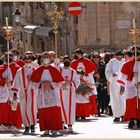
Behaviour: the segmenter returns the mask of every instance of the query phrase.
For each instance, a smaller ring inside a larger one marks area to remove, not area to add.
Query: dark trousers
[[[98,115],[100,114],[100,110],[103,114],[104,110],[105,108],[106,110],[106,98],[107,94],[106,90],[102,90],[99,88],[101,87],[97,88],[98,93],[97,97],[98,109]]]

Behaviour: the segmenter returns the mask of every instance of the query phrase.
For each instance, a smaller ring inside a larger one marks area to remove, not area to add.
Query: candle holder
[[[3,28],[4,35],[6,40],[9,41],[12,39],[13,39],[15,32],[14,28],[10,26],[6,27],[5,25]]]
[[[129,37],[131,41],[135,44],[139,41],[140,41],[140,29],[134,28],[130,29],[129,30]]]
[[[135,44],[140,41],[140,29],[136,28],[135,19],[133,19],[132,24],[132,28],[128,30],[129,34],[129,39]]]
[[[7,25],[3,27],[3,31],[5,38],[7,42],[7,79],[9,79],[10,75],[9,71],[10,67],[10,66],[9,62],[10,64],[9,59],[9,45],[10,41],[13,37],[15,32],[13,27],[12,26],[8,26],[8,17],[5,18],[6,24]],[[11,102],[11,109],[14,111],[17,109],[14,102],[13,101],[13,105]],[[10,93],[10,90],[9,91]]]
[[[7,25],[3,27],[3,31],[7,44],[7,58],[8,70],[9,68],[9,45],[10,41],[13,37],[15,32],[14,33],[14,28],[10,26],[8,26],[8,17],[5,18],[6,24]],[[7,71],[7,80],[9,77],[9,71]]]

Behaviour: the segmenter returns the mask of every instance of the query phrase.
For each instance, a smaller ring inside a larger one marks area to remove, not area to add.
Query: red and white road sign
[[[74,16],[79,15],[81,13],[82,9],[82,7],[80,3],[78,2],[73,2],[69,4],[68,9],[69,13]]]

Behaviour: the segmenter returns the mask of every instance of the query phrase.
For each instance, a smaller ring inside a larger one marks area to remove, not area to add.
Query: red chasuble
[[[45,69],[48,69],[52,78],[53,82],[57,82],[56,83],[64,81],[64,80],[61,74],[58,70],[58,69],[50,65],[48,66],[41,66],[35,70],[31,76],[30,80],[34,82],[39,82],[41,78],[42,74]]]
[[[0,85],[3,86],[4,86],[5,82],[5,81],[2,76],[3,72],[5,72],[8,66],[7,64],[4,64],[0,66]],[[13,80],[15,76],[17,71],[20,67],[14,62],[10,64],[10,71],[11,69]]]
[[[71,64],[71,68],[74,68],[72,69],[77,70],[77,67],[79,63],[83,63],[83,64],[85,68],[85,74],[86,76],[90,73],[97,70],[99,68],[93,63],[91,62],[93,61],[88,60],[90,59],[84,58],[82,59],[74,60]]]
[[[135,59],[133,59],[125,63],[122,67],[121,72],[126,75],[127,75],[127,80],[130,81],[132,80],[133,76],[133,68],[135,63]],[[140,57],[139,59],[136,61],[140,61]]]

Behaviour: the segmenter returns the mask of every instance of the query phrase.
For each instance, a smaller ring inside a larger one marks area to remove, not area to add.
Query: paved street
[[[57,138],[61,139],[72,138],[140,138],[140,130],[131,130],[127,129],[127,123],[113,123],[113,118],[111,117],[89,117],[91,118],[87,118],[87,120],[80,121],[75,123],[74,128],[74,134],[68,134],[65,132],[66,133],[62,136],[56,137],[55,138],[51,136],[49,137],[47,137],[47,139],[53,139]],[[24,138],[28,139],[32,138],[39,139],[46,139],[46,138],[39,136],[44,132],[40,132],[38,127],[37,125],[37,130],[36,134],[31,136],[31,135],[26,136],[22,135],[22,132],[25,130],[20,130],[20,132],[19,133],[11,134],[6,133],[4,134],[0,134],[0,138],[17,138],[19,139]]]

